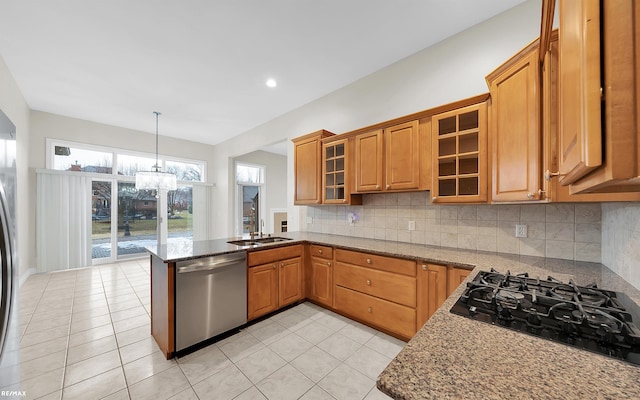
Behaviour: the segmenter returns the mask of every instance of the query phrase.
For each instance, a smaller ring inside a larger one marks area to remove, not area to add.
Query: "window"
[[[258,232],[262,231],[264,210],[264,204],[261,200],[264,192],[263,186],[264,182],[265,170],[264,166],[236,163],[236,180],[237,184],[236,199],[236,213],[237,217],[236,232],[240,235],[252,232]]]
[[[113,158],[113,154],[109,152],[91,150],[74,147],[70,147],[54,146],[53,167],[56,170],[112,174]]]
[[[236,182],[240,184],[262,184],[264,180],[263,173],[264,167],[260,166],[256,166],[238,163],[236,166]]]

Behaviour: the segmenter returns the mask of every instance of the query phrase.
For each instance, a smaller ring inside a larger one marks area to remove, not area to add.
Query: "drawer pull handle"
[[[274,264],[273,267],[273,269],[276,269],[277,268],[277,264]]]
[[[422,265],[422,270],[425,271],[427,270],[427,265]]]
[[[367,279],[366,282],[367,285],[370,286],[371,286],[371,280]]]
[[[322,249],[319,249],[318,252],[320,254],[324,253],[323,252]]]
[[[331,266],[331,262],[327,262],[327,265],[330,266]]]
[[[367,264],[371,264],[372,262],[372,260],[367,258],[366,260]]]
[[[372,307],[368,307],[368,311],[367,309],[368,313],[372,313]]]

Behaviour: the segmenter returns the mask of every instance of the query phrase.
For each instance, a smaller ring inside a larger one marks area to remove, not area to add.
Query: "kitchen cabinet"
[[[471,273],[472,269],[468,269],[459,267],[449,267],[447,274],[447,282],[448,280],[447,289],[447,297],[450,296],[467,277]]]
[[[432,116],[433,164],[432,203],[475,203],[487,201],[487,107],[486,102],[468,106]]]
[[[392,333],[406,339],[412,338],[416,331],[416,261],[400,259],[341,249],[335,249],[335,268],[334,272],[335,290],[334,308],[339,311],[360,321]]]
[[[542,168],[541,89],[539,55],[539,41],[535,40],[486,77],[491,96],[489,133],[491,177],[491,202],[512,202],[535,201],[544,199],[547,188],[543,187]]]
[[[428,190],[430,181],[430,118],[424,118],[419,120],[413,120],[358,134],[354,136],[355,150],[355,191],[359,193],[394,191]]]
[[[437,265],[427,263],[419,264],[417,274],[417,324],[416,328],[418,331],[431,316],[444,302],[448,298],[448,293],[447,276],[448,278],[447,266]]]
[[[274,311],[280,308],[304,298],[302,262],[303,250],[302,245],[293,245],[248,253],[247,290],[247,319],[251,320]]]
[[[579,153],[583,157],[574,162],[577,156],[560,158],[560,181],[563,185],[570,184],[570,193],[607,193],[640,192],[640,129],[637,117],[640,107],[640,83],[637,74],[640,63],[640,6],[632,0],[617,0],[576,2],[563,0],[560,4],[560,136],[561,140],[560,155],[570,146],[572,150],[569,154]]]
[[[322,192],[324,204],[339,204],[362,205],[362,195],[351,195],[352,185],[353,170],[351,154],[350,139],[345,139],[335,140],[335,137],[322,139],[322,147],[323,151],[322,162]]]
[[[575,1],[571,0],[560,0],[559,5],[559,102],[559,165],[560,183],[566,185],[574,182],[602,164],[601,96],[600,43],[600,1],[596,0]]]
[[[325,130],[321,130],[292,140],[294,144],[294,174],[295,178],[294,189],[294,204],[299,205],[307,205],[320,204],[322,200],[322,168],[321,164],[322,158],[322,139],[327,137],[334,136],[334,134]]]
[[[310,262],[309,267],[307,297],[314,302],[321,304],[328,307],[333,307],[333,248],[328,246],[313,245],[309,245]]]

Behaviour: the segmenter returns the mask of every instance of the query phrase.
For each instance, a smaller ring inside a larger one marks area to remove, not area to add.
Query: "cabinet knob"
[[[439,197],[435,196],[433,197],[432,198],[432,203],[434,203],[439,199],[437,198]]]
[[[530,199],[534,199],[536,195],[534,193],[530,192],[528,193],[527,194],[527,198]]]
[[[553,173],[549,171],[551,170],[546,170],[544,174],[544,178],[546,181],[550,181],[551,178],[556,176],[561,177],[561,176],[565,176],[565,174],[560,174],[562,173],[558,172]]]
[[[277,264],[274,264],[273,267],[273,269],[276,269],[277,268]]]
[[[386,186],[386,189],[390,189],[390,185],[388,183]]]
[[[372,260],[368,258],[366,260],[367,264],[371,264],[372,262]]]
[[[284,263],[281,263],[280,266],[283,267],[284,267]]]
[[[330,268],[331,265],[331,262],[327,262],[327,264]]]
[[[425,265],[423,264],[421,268],[422,268],[423,271],[426,271],[427,269],[427,265]]]
[[[322,249],[319,249],[318,252],[320,254],[324,253],[323,252]]]
[[[380,185],[376,185],[375,189],[378,190],[380,189]]]
[[[342,202],[345,203],[346,203],[346,199],[343,199]]]
[[[371,286],[371,280],[367,279],[366,281],[366,285]]]
[[[372,307],[368,307],[367,311],[368,313],[372,313]]]

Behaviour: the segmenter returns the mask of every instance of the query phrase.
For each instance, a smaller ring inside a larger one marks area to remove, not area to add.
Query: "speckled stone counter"
[[[453,314],[448,312],[465,288],[462,284],[447,300],[380,375],[376,385],[381,391],[396,399],[640,399],[640,367],[604,356]],[[501,272],[509,270],[513,273],[529,272],[530,276],[545,278],[549,275],[566,282],[572,279],[580,286],[595,282],[602,288],[624,293],[636,304],[640,304],[640,291],[601,264],[505,254],[499,254],[322,234],[298,232],[279,235],[289,237],[291,241],[248,248],[226,244],[226,240],[209,241],[177,246],[168,245],[147,250],[167,262],[238,251],[251,251],[303,242],[313,243],[413,259],[423,262],[474,268],[467,280],[473,279],[478,271],[494,268]]]

